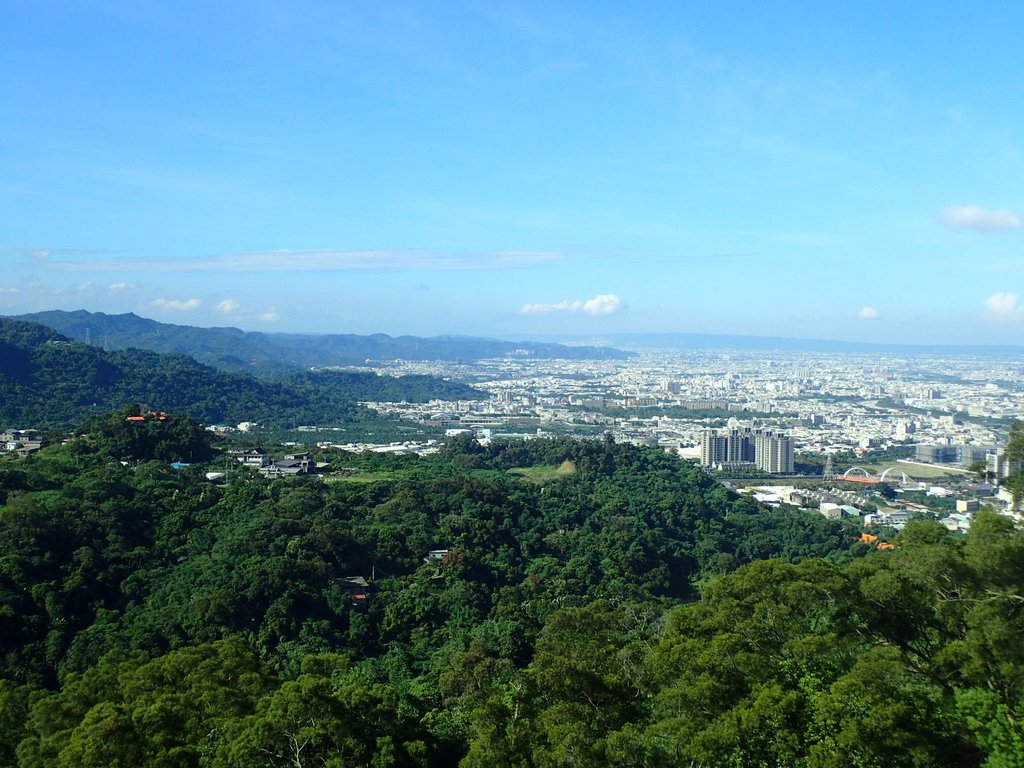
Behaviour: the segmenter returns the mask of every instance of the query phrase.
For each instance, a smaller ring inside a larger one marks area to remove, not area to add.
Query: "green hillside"
[[[256,379],[252,375],[224,373],[180,354],[163,354],[135,349],[106,352],[96,347],[74,342],[41,325],[0,318],[0,427],[70,428],[89,415],[117,409],[129,403],[140,403],[156,410],[181,412],[207,423],[254,421],[270,425],[341,424],[354,419],[371,417],[357,402],[372,399],[423,401],[433,399],[474,398],[481,394],[467,386],[428,376],[382,377],[372,373],[345,372],[293,373],[275,380]]]
[[[524,354],[539,358],[588,359],[626,359],[634,354],[609,348],[576,346],[531,342],[513,342],[466,337],[393,337],[383,334],[365,335],[343,334],[269,334],[243,331],[231,327],[205,328],[167,324],[140,317],[132,313],[112,315],[81,310],[70,312],[54,310],[21,316],[17,319],[41,323],[76,341],[87,342],[109,349],[139,348],[162,353],[186,354],[206,364],[228,371],[266,374],[329,366],[362,365],[367,360],[423,360],[464,361]]]
[[[768,510],[717,485],[699,469],[655,449],[601,442],[539,441],[482,447],[462,438],[431,460],[325,452],[319,459],[377,476],[377,482],[270,481],[245,474],[219,487],[204,480],[202,467],[172,470],[165,457],[199,449],[187,421],[177,420],[162,442],[135,442],[128,465],[118,462],[133,428],[118,414],[92,421],[83,437],[21,460],[0,460],[0,766],[275,768],[279,766],[603,766],[667,768],[678,766],[1016,766],[1024,757],[1023,535],[1007,519],[982,513],[966,539],[931,523],[909,524],[892,551],[870,553],[843,524],[785,508]],[[559,476],[513,471],[571,465]]]

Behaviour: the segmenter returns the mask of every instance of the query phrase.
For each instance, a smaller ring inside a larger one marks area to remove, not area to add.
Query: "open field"
[[[364,484],[378,482],[389,481],[395,478],[398,473],[391,471],[362,471],[351,474],[336,474],[325,476],[324,481],[328,483],[343,483]]]
[[[510,470],[509,473],[519,476],[531,482],[542,483],[566,477],[576,472],[576,466],[574,462],[567,460],[558,466],[550,465],[542,465],[526,468],[518,468]]]
[[[891,476],[901,471],[911,478],[921,480],[958,477],[963,478],[970,478],[968,474],[961,472],[951,471],[947,468],[941,466],[903,463],[899,462],[891,462],[879,465],[865,467],[876,477],[880,476],[885,470],[891,467],[895,468]]]

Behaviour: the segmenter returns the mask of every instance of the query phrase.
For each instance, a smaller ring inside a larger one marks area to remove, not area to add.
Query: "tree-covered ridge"
[[[18,319],[41,323],[77,341],[90,341],[114,349],[139,348],[162,353],[186,354],[221,370],[262,374],[280,374],[312,367],[361,364],[366,360],[475,360],[525,352],[535,357],[562,359],[626,359],[634,354],[604,347],[586,347],[534,342],[515,342],[466,337],[438,337],[428,338],[405,336],[338,334],[313,335],[247,332],[231,327],[205,328],[162,323],[130,313],[115,315],[80,310],[71,312],[53,310],[20,316]]]
[[[0,766],[284,766],[359,765],[640,766],[1020,765],[1024,755],[1023,535],[1005,518],[980,514],[966,540],[932,524],[908,525],[893,551],[868,554],[851,530],[815,515],[768,509],[719,487],[698,469],[652,448],[551,439],[482,447],[463,437],[434,459],[325,454],[317,458],[363,473],[374,481],[239,478],[222,487],[206,482],[199,467],[173,471],[163,459],[198,449],[188,421],[169,417],[170,431],[151,420],[140,438],[118,413],[87,425],[85,436],[0,468]],[[368,586],[350,589],[349,577],[364,577]]]
[[[1005,518],[982,512],[965,541],[932,522],[908,524],[895,550],[842,566],[811,559],[794,564],[773,560],[755,562],[710,584],[699,602],[674,610],[665,625],[650,631],[634,608],[597,604],[552,615],[539,638],[534,659],[473,711],[473,737],[464,767],[491,765],[740,766],[1018,766],[1024,763],[1024,617],[1024,534]]]
[[[180,354],[161,354],[135,349],[107,352],[92,346],[72,342],[43,326],[0,318],[0,427],[40,427],[69,428],[89,415],[117,409],[126,403],[144,403],[155,409],[184,413],[208,423],[251,421],[277,425],[334,424],[374,417],[356,404],[361,400],[380,399],[419,401],[478,397],[480,393],[468,386],[428,376],[387,377],[357,372],[293,373],[279,380],[261,380],[245,374],[224,373]]]
[[[751,499],[735,497],[695,467],[656,450],[603,442],[539,441],[483,449],[471,440],[456,440],[439,458],[421,460],[335,454],[335,464],[380,464],[387,479],[373,483],[268,480],[250,475],[222,487],[206,482],[198,465],[175,471],[167,462],[208,458],[201,434],[180,417],[132,423],[119,413],[86,424],[85,435],[22,460],[0,463],[3,510],[0,534],[7,597],[16,603],[0,641],[0,672],[27,680],[48,680],[58,673],[83,669],[114,647],[159,651],[240,633],[282,668],[294,664],[307,652],[344,648],[359,656],[373,656],[388,642],[414,647],[418,659],[436,652],[448,640],[486,623],[499,637],[509,659],[523,662],[545,617],[556,607],[595,600],[676,602],[694,597],[694,582],[761,557],[845,556],[854,544],[855,532],[821,518],[786,511],[768,514]],[[547,485],[524,480],[507,471],[515,467],[572,462],[575,472]],[[375,575],[373,599],[354,610],[338,578]],[[426,562],[430,551],[447,552]]]

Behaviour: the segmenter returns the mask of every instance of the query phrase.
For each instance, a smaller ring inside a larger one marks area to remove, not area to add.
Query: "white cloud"
[[[217,304],[216,308],[218,312],[225,315],[230,314],[240,307],[239,302],[233,299],[225,299]]]
[[[605,316],[615,314],[625,309],[625,304],[616,294],[603,294],[590,299],[584,302],[583,308],[583,312],[595,316]]]
[[[524,305],[519,312],[524,315],[543,315],[555,313],[581,313],[596,317],[614,315],[624,310],[626,305],[619,296],[612,294],[602,294],[586,300],[568,300],[552,304],[537,303]]]
[[[1017,293],[998,292],[985,299],[986,314],[992,319],[999,322],[1011,322],[1024,319],[1024,307],[1019,302]]]
[[[125,292],[134,289],[136,286],[130,283],[124,282],[118,282],[108,286],[107,290],[109,294],[116,294]]]
[[[264,312],[257,314],[258,319],[265,322],[275,322],[280,319],[280,315],[274,307],[272,307]]]
[[[185,300],[158,298],[152,302],[153,306],[162,309],[177,311],[190,311],[199,307],[202,303],[201,299],[194,298]]]
[[[871,320],[876,319],[881,315],[875,307],[865,306],[858,313],[858,317],[863,320]]]
[[[8,294],[18,293],[20,289],[13,287],[0,287],[0,293],[10,293]]]
[[[1000,231],[1016,229],[1021,227],[1021,220],[1015,212],[1007,209],[986,209],[976,205],[948,206],[942,211],[942,222],[951,229],[982,231]]]

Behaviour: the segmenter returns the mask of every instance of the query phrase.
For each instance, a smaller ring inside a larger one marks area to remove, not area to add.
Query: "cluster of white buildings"
[[[0,450],[22,456],[39,450],[46,445],[46,441],[36,429],[26,429],[24,430],[9,430],[5,432],[0,432]]]

